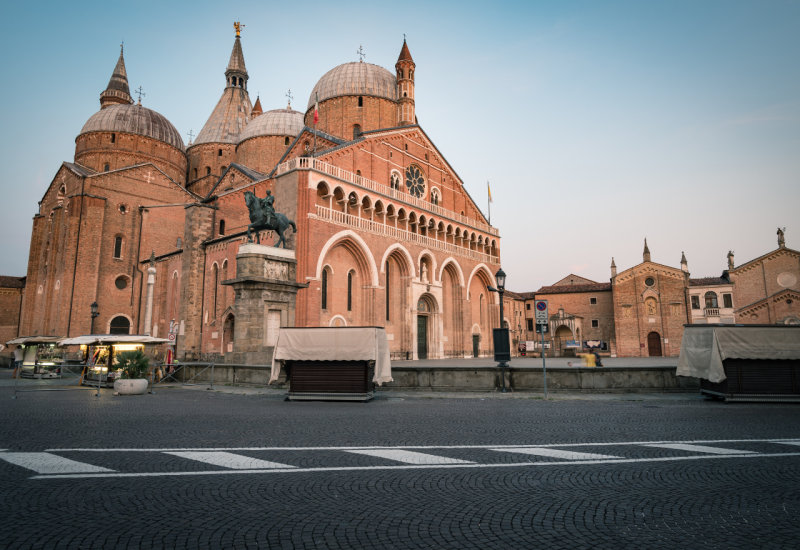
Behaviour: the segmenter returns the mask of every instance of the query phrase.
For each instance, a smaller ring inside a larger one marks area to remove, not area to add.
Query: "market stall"
[[[685,325],[677,371],[678,376],[700,377],[702,394],[731,401],[800,402],[800,325],[739,325],[733,326]]]
[[[380,327],[333,327],[329,328],[284,328],[280,331],[273,355],[270,383],[277,381],[283,368],[286,372],[290,389],[287,397],[292,400],[338,400],[365,401],[372,398],[375,385],[392,381],[389,348],[385,330]]]
[[[141,350],[146,351],[146,346],[153,346],[170,342],[166,339],[149,337],[145,335],[89,335],[60,340],[60,346],[79,346],[83,363],[85,364],[83,379],[85,385],[93,386],[104,385],[112,388],[120,370],[114,367],[117,363],[116,354],[125,351]]]
[[[58,378],[61,374],[61,366],[63,362],[63,349],[58,346],[64,337],[32,336],[27,337],[19,337],[8,342],[7,346],[15,345],[23,348],[23,363],[17,376],[24,378],[32,378],[36,379],[47,378]]]

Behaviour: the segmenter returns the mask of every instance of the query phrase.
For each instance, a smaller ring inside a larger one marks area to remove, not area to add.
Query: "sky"
[[[0,10],[0,76],[0,161],[0,275],[25,275],[33,215],[61,162],[74,160],[74,141],[85,121],[96,112],[124,41],[130,89],[144,88],[143,104],[167,117],[188,142],[188,131],[199,132],[223,91],[225,70],[234,40],[233,21],[245,23],[242,38],[252,100],[259,94],[265,110],[285,107],[288,89],[295,98],[292,107],[304,112],[314,82],[336,65],[357,60],[356,51],[362,45],[367,61],[393,70],[405,34],[416,65],[416,109],[420,124],[456,171],[480,208],[487,213],[487,180],[492,190],[491,221],[501,231],[501,260],[511,290],[528,293],[573,273],[601,283],[609,280],[611,257],[621,271],[640,263],[645,236],[655,262],[678,268],[684,251],[692,277],[717,276],[727,267],[726,252],[734,250],[737,265],[777,248],[776,227],[786,227],[787,246],[800,250],[800,1],[689,1],[415,2],[121,2],[108,0],[69,2],[5,2]]]

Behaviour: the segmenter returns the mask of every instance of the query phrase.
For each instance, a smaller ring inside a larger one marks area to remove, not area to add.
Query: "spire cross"
[[[146,96],[146,93],[144,93],[142,88],[141,86],[136,90],[134,90],[134,93],[138,94],[139,98],[139,104],[141,104],[141,100],[142,96]]]
[[[363,57],[367,56],[366,55],[363,51],[362,47],[360,44],[359,48],[356,53],[360,58],[360,62],[363,62]]]
[[[293,96],[291,94],[291,90],[289,89],[288,93],[284,95],[288,98],[288,108],[291,109],[291,101],[293,98]]]
[[[241,22],[234,22],[234,24],[233,24],[236,31],[236,36],[240,38],[240,34],[241,30],[242,29],[246,26],[245,25],[240,23]]]
[[[195,137],[191,128],[187,135],[189,136],[189,143],[191,144],[193,140],[193,137]]]

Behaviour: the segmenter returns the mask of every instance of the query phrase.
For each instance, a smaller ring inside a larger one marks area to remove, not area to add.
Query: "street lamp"
[[[93,302],[90,307],[91,309],[91,329],[90,334],[94,334],[94,324],[95,318],[99,316],[98,310],[98,306],[97,302]]]
[[[500,268],[495,276],[497,287],[496,289],[490,286],[487,287],[490,292],[498,292],[500,296],[500,329],[505,328],[504,313],[504,307],[503,298],[505,290],[506,277],[506,273]],[[507,366],[507,362],[505,359],[497,357],[497,345],[495,342],[495,360],[499,360],[498,361],[502,371],[502,393],[507,393],[505,382],[505,367]],[[506,341],[508,340],[508,336],[506,333]]]

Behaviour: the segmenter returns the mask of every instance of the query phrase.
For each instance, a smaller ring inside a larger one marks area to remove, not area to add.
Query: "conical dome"
[[[133,100],[130,94],[130,92],[124,60],[122,46],[121,48],[120,55],[107,87],[100,96],[101,109],[114,104],[133,104]]]

